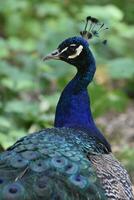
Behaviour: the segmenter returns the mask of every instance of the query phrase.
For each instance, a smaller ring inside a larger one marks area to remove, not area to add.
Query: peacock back
[[[97,178],[96,172],[89,157],[91,155],[97,155],[101,154],[104,150],[102,145],[96,145],[97,141],[92,138],[89,138],[87,134],[81,131],[77,131],[73,129],[67,128],[55,128],[51,129],[46,129],[36,133],[30,135],[19,140],[12,146],[8,150],[4,152],[0,155],[0,200],[42,200],[47,199],[58,200],[62,199],[66,200],[79,199],[91,200],[100,199],[105,200],[106,198],[104,192],[100,183],[99,178]]]

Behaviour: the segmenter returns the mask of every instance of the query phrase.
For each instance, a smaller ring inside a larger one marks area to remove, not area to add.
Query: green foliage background
[[[90,43],[96,57],[97,63],[97,73],[94,81],[89,90],[91,95],[92,105],[92,110],[95,117],[98,117],[111,110],[115,110],[119,112],[123,112],[127,105],[134,93],[134,43],[133,39],[134,33],[134,27],[133,23],[134,15],[134,11],[133,0],[104,0],[100,1],[94,0],[55,0],[51,1],[47,0],[0,0],[0,144],[2,149],[7,147],[15,142],[15,140],[28,133],[43,128],[53,126],[55,107],[62,89],[75,73],[75,69],[60,61],[55,61],[43,63],[42,58],[44,55],[56,48],[59,43],[66,38],[71,36],[78,35],[83,26],[83,20],[86,16],[91,15],[97,17],[104,22],[110,29],[106,32],[102,34],[99,40],[95,40]],[[106,38],[108,39],[108,45],[104,46],[101,41]],[[122,160],[122,153],[120,157]]]

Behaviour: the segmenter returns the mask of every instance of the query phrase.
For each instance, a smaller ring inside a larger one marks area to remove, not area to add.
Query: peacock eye
[[[68,50],[70,53],[75,53],[76,51],[76,46],[70,46],[69,45]]]

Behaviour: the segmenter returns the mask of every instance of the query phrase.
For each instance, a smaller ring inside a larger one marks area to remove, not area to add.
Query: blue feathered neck
[[[74,78],[73,78],[65,88],[62,93],[57,106],[56,110],[55,123],[55,127],[68,127],[85,130],[89,135],[94,137],[99,140],[99,142],[103,143],[111,153],[111,149],[110,145],[102,134],[97,128],[93,118],[90,106],[90,99],[87,91],[87,87],[92,80],[93,79],[96,68],[95,60],[91,52],[90,51],[89,57],[87,60],[83,61],[83,66],[76,66],[78,71]]]

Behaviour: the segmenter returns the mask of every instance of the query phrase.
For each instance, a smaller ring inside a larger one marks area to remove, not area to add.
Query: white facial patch
[[[83,49],[83,46],[81,44],[77,49],[76,47],[76,50],[75,54],[69,56],[68,58],[72,59],[77,57],[78,56],[79,56]]]
[[[69,46],[76,46],[76,44],[72,44]]]
[[[63,49],[60,53],[60,54],[67,50],[69,48],[67,47]]]

